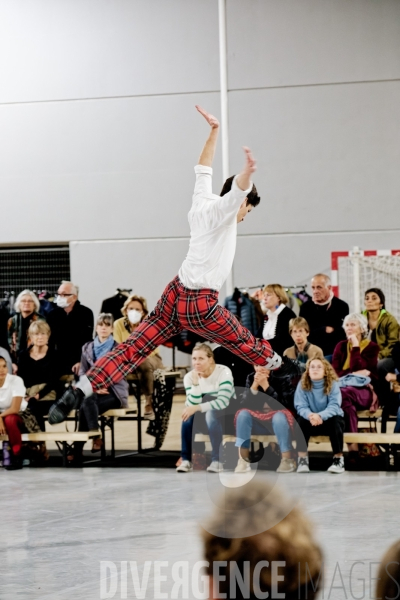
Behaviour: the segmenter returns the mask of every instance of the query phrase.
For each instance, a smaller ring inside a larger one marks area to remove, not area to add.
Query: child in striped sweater
[[[189,472],[193,470],[192,459],[192,443],[194,419],[197,412],[204,413],[212,448],[212,461],[207,470],[211,472],[219,472],[223,470],[223,466],[219,458],[219,452],[222,442],[222,427],[220,419],[225,408],[229,405],[230,400],[234,395],[233,377],[229,368],[215,363],[214,356],[210,346],[206,344],[196,344],[192,354],[193,370],[185,375],[184,380],[186,395],[185,409],[182,415],[182,428],[181,432],[182,440],[182,461],[176,472]]]

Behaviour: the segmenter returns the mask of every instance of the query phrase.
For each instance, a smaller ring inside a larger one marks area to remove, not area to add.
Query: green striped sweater
[[[195,386],[192,381],[192,370],[184,376],[184,385],[186,392],[186,406],[191,406],[201,404],[201,412],[205,412],[212,409],[217,410],[221,410],[227,407],[235,392],[234,389],[232,373],[228,367],[221,365],[216,365],[212,374],[208,378],[199,377],[199,384]],[[203,402],[204,396],[211,396],[212,398]]]

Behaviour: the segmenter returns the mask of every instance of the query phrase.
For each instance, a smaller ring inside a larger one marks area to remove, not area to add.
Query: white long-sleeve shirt
[[[242,191],[238,186],[235,178],[232,184],[232,188],[228,193],[221,197],[212,193],[212,168],[198,164],[195,168],[196,178],[192,206],[188,216],[191,234],[188,254],[179,271],[179,278],[183,285],[190,289],[199,289],[208,288],[219,291],[227,278],[232,266],[236,248],[237,226],[237,213],[241,205],[253,187],[251,182],[249,189]]]
[[[199,383],[193,386],[192,376],[193,370],[186,374],[184,378],[184,385],[186,393],[186,399],[185,406],[191,406],[201,404],[201,412],[205,412],[209,410],[221,410],[225,408],[229,405],[230,400],[235,393],[234,389],[232,372],[227,366],[217,364],[212,374],[208,378],[199,377]],[[214,397],[208,401],[202,402],[205,395]]]

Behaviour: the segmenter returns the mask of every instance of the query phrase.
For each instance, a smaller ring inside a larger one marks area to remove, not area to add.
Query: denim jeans
[[[246,410],[242,410],[239,414],[236,421],[236,447],[250,448],[250,442],[251,434],[276,435],[281,452],[287,452],[292,450],[290,427],[287,419],[284,413],[280,411],[275,413],[270,421],[262,421],[254,417]]]
[[[191,461],[192,457],[192,443],[193,435],[196,431],[193,432],[195,422],[196,425],[195,429],[201,429],[201,425],[205,417],[205,420],[210,438],[212,449],[212,461],[219,461],[219,454],[222,441],[222,425],[219,417],[222,417],[222,411],[216,410],[210,410],[203,413],[196,413],[190,417],[187,421],[182,421],[181,435],[182,441],[182,450],[181,454],[183,460]]]

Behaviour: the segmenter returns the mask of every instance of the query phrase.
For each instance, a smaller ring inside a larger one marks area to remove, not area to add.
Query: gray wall
[[[81,286],[81,299],[97,313],[101,299],[113,293],[115,286],[130,286],[154,303],[169,277],[175,274],[186,252],[188,231],[187,217],[193,185],[193,169],[208,129],[192,108],[197,102],[219,114],[218,6],[215,0],[3,0],[0,6],[0,193],[4,215],[0,222],[0,239],[3,244],[71,242],[72,277]],[[251,145],[258,160],[257,184],[263,202],[240,227],[233,282],[241,286],[277,281],[287,285],[305,282],[315,271],[329,271],[331,250],[398,247],[400,170],[400,1],[392,0],[227,0],[230,167],[236,173],[242,165],[241,145]],[[221,159],[219,151],[215,163],[215,192],[221,186]]]

